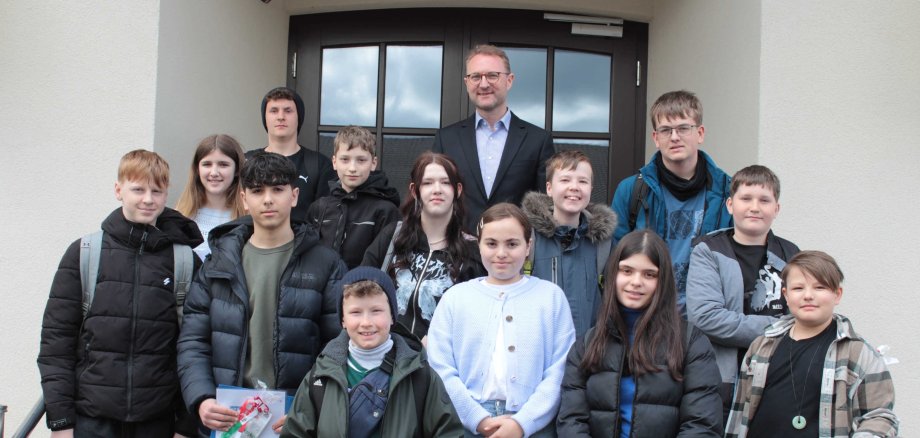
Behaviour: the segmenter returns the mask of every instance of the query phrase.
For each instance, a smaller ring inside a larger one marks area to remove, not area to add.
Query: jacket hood
[[[536,232],[548,238],[553,238],[556,227],[552,214],[553,205],[551,196],[536,191],[525,194],[522,203],[522,208],[530,221]],[[618,222],[616,215],[607,205],[590,203],[582,213],[588,220],[588,229],[586,236],[592,243],[596,243],[611,238]]]
[[[124,244],[129,247],[138,248],[143,244],[145,250],[157,251],[169,245],[176,244],[182,244],[194,247],[200,245],[204,240],[196,223],[171,208],[165,208],[153,226],[129,221],[125,218],[121,206],[112,212],[102,223],[102,230]]]
[[[398,190],[388,185],[388,179],[383,171],[372,171],[366,181],[357,188],[351,192],[346,192],[342,187],[339,178],[329,182],[331,195],[343,199],[355,199],[359,193],[387,200],[393,203],[398,208],[400,204],[400,196]]]

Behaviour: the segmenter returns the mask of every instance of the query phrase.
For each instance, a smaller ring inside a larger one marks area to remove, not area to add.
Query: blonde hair
[[[343,293],[342,295],[343,299],[351,297],[362,298],[367,296],[380,295],[386,295],[386,293],[380,285],[370,280],[363,280],[343,286]]]
[[[149,182],[157,186],[161,189],[167,189],[169,185],[169,165],[162,157],[154,152],[142,149],[138,149],[129,152],[121,158],[118,169],[117,176],[119,182],[132,181],[144,181]]]
[[[240,186],[240,171],[245,157],[241,146],[233,137],[223,134],[217,134],[206,137],[198,144],[192,160],[187,183],[176,205],[176,210],[192,219],[206,202],[206,192],[201,182],[199,171],[199,164],[203,158],[215,150],[219,151],[233,160],[235,167],[233,180],[226,193],[225,202],[231,213],[231,219],[235,219],[245,214],[239,194]]]
[[[575,149],[559,151],[546,161],[546,182],[551,182],[556,170],[575,170],[580,162],[584,162],[591,166],[590,158],[583,152]],[[592,183],[593,181],[593,167],[592,169]]]
[[[478,55],[491,56],[497,57],[501,59],[507,72],[505,73],[511,73],[510,61],[505,51],[497,46],[486,44],[480,44],[471,49],[468,53],[464,63],[464,68],[470,61],[474,57]]]
[[[376,140],[375,135],[367,129],[359,126],[350,125],[342,128],[336,135],[334,141],[334,148],[333,155],[337,153],[341,147],[345,147],[347,151],[357,147],[370,153],[371,157],[376,157],[376,150],[375,152]]]

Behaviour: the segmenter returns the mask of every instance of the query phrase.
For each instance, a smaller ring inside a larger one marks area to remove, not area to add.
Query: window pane
[[[542,128],[545,127],[546,75],[547,53],[545,48],[503,48],[508,56],[515,76],[513,86],[508,95],[508,106],[520,118]]]
[[[611,56],[560,50],[556,50],[554,65],[553,131],[601,132],[605,133],[609,131],[611,60]]]
[[[323,49],[320,125],[351,125],[376,126],[376,106],[379,50],[377,46]]]
[[[386,72],[384,126],[389,127],[424,128],[440,128],[441,102],[442,46],[388,46],[386,54]]]
[[[337,133],[338,132],[320,132],[319,135],[318,147],[318,151],[322,154],[331,159],[333,154],[334,146],[334,139]]]
[[[382,164],[378,169],[382,169],[388,178],[389,186],[396,188],[399,192],[401,199],[405,199],[408,189],[409,176],[415,159],[423,152],[432,148],[434,136],[406,135],[383,135]]]
[[[560,139],[554,139],[554,144],[557,151],[569,150],[573,149],[582,151],[588,156],[592,166],[593,174],[593,184],[591,198],[591,202],[605,204],[607,204],[607,192],[609,183],[608,176],[608,162],[609,140]]]

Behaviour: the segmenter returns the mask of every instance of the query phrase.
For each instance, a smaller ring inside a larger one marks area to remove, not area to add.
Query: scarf
[[[707,163],[704,157],[698,151],[697,163],[694,175],[691,179],[687,180],[680,177],[673,173],[665,167],[660,153],[655,156],[655,163],[662,185],[676,198],[681,201],[686,201],[695,196],[707,187],[709,183],[710,177],[708,170]]]

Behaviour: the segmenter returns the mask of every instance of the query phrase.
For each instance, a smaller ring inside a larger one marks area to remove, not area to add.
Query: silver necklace
[[[794,428],[798,430],[804,429],[807,423],[805,418],[802,414],[802,405],[804,398],[811,366],[818,350],[820,350],[820,342],[816,342],[819,344],[813,347],[814,351],[808,365],[803,386],[803,396],[801,400],[797,397],[795,380],[794,377],[794,367],[792,357],[792,346],[788,349],[790,373],[793,393],[794,398],[798,406],[798,415],[794,416],[791,423]],[[790,329],[789,338],[794,341],[796,341],[792,338],[794,327]]]

